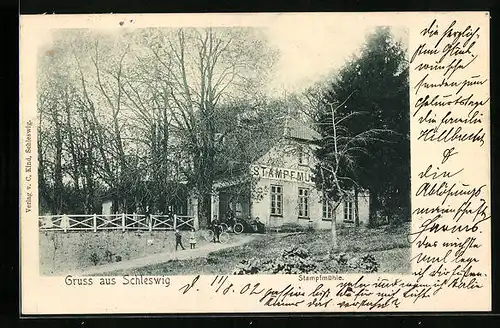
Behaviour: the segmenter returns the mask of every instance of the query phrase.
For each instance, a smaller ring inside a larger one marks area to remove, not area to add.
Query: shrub
[[[252,274],[256,274],[260,272],[262,267],[264,263],[259,259],[252,258],[248,260],[244,260],[239,263],[233,271],[233,274],[237,275]]]
[[[104,259],[109,263],[113,262],[113,255],[114,255],[111,251],[107,249],[104,253]]]
[[[97,253],[93,252],[92,252],[89,257],[90,261],[95,265],[97,265],[99,263],[100,259]]]
[[[282,232],[286,232],[284,233],[291,232],[303,231],[304,227],[297,223],[293,223],[293,222],[291,223],[286,223],[279,227],[281,233]]]
[[[364,271],[369,273],[376,272],[377,272],[379,268],[379,264],[376,260],[374,256],[370,254],[367,254],[361,258],[361,260],[358,264],[359,268]]]
[[[338,253],[340,254],[334,254],[332,257],[333,260],[337,262],[340,266],[344,266],[347,265],[349,259],[346,254],[342,253]]]
[[[282,258],[292,257],[296,256],[301,258],[303,259],[307,259],[305,258],[309,257],[309,253],[306,249],[299,247],[289,247],[285,249],[284,249],[281,255]]]
[[[317,225],[313,222],[315,221],[309,220],[307,223],[306,227],[303,228],[303,231],[305,231],[309,233],[314,233],[315,231],[315,225]]]
[[[374,256],[370,254],[365,255],[361,257],[351,256],[343,253],[332,255],[332,260],[337,264],[340,270],[344,272],[351,272],[370,273],[377,272],[379,268],[379,264],[376,260]]]
[[[237,264],[232,273],[238,275],[249,274],[289,274],[312,273],[318,272],[317,262],[309,256],[309,253],[306,249],[298,247],[291,247],[284,250],[279,258],[275,259],[260,259],[252,258],[248,260],[244,260]]]
[[[295,246],[286,248],[282,251],[279,257],[275,258],[262,259],[254,258],[244,260],[237,264],[234,269],[232,274],[238,275],[251,274],[306,274],[324,272],[336,273],[347,272],[374,273],[378,271],[379,265],[374,256],[370,254],[358,257],[344,253],[336,254],[330,257],[323,257],[323,258],[311,256],[308,250],[304,248]]]

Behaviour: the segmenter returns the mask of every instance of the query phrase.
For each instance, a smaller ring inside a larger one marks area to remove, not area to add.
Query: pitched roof
[[[231,176],[238,176],[244,172],[245,172],[251,162],[259,159],[267,153],[277,144],[277,140],[268,140],[263,139],[259,140],[253,140],[251,154],[245,154],[251,156],[245,156],[234,161],[229,162],[225,167],[221,168],[216,174],[217,180]],[[290,117],[278,121],[274,127],[276,128],[276,136],[280,139],[286,138],[287,139],[300,142],[313,142],[320,139],[321,136],[318,132],[311,128],[309,124],[299,121]]]
[[[284,136],[290,138],[302,140],[307,141],[314,141],[320,139],[321,137],[319,133],[311,128],[308,124],[300,122],[292,118],[288,118],[286,122]]]

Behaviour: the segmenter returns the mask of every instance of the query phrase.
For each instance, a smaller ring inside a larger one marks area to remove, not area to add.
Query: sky
[[[322,22],[317,24],[298,25],[280,25],[272,26],[266,31],[270,44],[279,49],[281,55],[276,67],[273,78],[268,87],[270,93],[281,92],[299,92],[327,77],[333,72],[341,68],[349,57],[358,52],[365,40],[367,35],[375,28],[371,27],[355,29],[351,26],[343,26],[335,27],[326,25]],[[393,27],[393,33],[396,38],[402,40],[407,46],[407,29]]]
[[[270,24],[264,29],[270,46],[277,48],[280,54],[279,59],[271,75],[271,79],[265,89],[269,95],[281,95],[288,93],[300,92],[317,82],[329,76],[335,71],[341,68],[349,57],[358,52],[369,33],[373,31],[374,27],[364,25],[356,27],[356,23],[347,25],[343,25],[331,23],[325,24],[325,20],[309,20],[305,23],[295,23],[291,21],[281,20],[274,24]],[[52,41],[52,36],[50,31],[43,32],[41,30],[37,40],[42,43],[42,48],[50,48]],[[407,46],[408,42],[407,28],[392,27],[393,34]]]

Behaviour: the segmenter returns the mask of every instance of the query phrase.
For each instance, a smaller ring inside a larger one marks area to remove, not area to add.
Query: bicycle
[[[238,222],[235,222],[231,227],[226,224],[227,223],[222,223],[220,226],[222,231],[226,232],[230,231],[233,232],[238,235],[242,233],[244,230],[244,225]]]
[[[212,228],[208,230],[205,230],[203,234],[202,234],[204,238],[207,242],[213,242],[214,240],[215,234],[213,229]],[[227,243],[229,240],[229,235],[226,231],[221,228],[221,230],[219,234],[219,242],[223,244]]]

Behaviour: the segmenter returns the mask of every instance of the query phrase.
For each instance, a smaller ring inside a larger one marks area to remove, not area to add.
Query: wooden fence
[[[156,215],[150,215],[149,218],[145,215],[133,214],[122,214],[100,215],[95,214],[93,215],[65,215],[39,216],[39,229],[45,231],[92,231],[96,232],[102,230],[142,230],[146,231],[161,230],[173,230],[178,229],[185,230],[194,228],[196,219],[192,216],[184,216],[176,215],[172,216]]]

